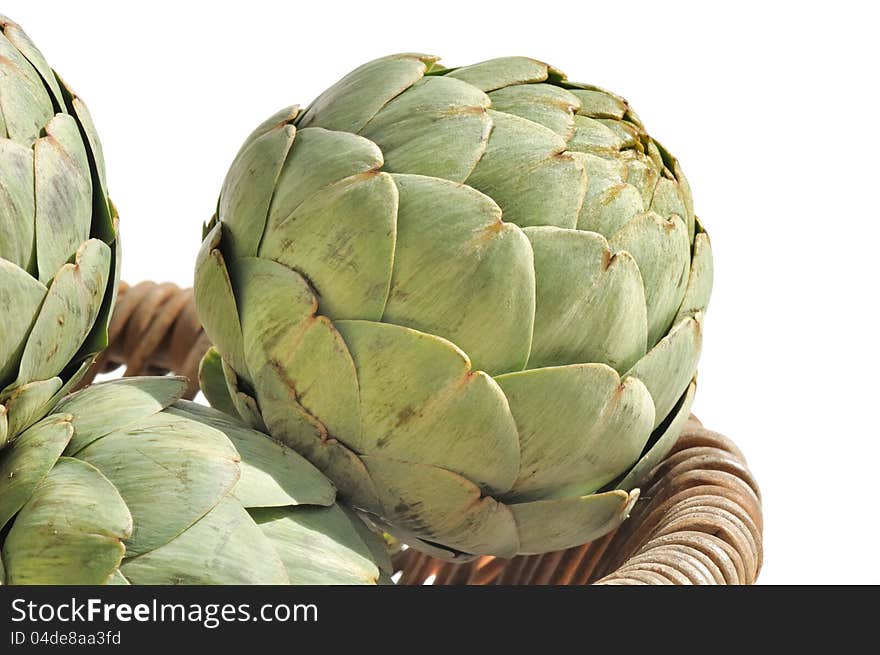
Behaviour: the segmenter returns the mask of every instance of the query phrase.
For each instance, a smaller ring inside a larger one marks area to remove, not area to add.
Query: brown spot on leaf
[[[374,168],[369,170],[365,171],[354,176],[353,175],[354,179],[367,180],[377,176],[382,172],[378,168]]]
[[[505,228],[505,223],[500,218],[494,222],[487,226],[486,231],[493,233],[500,233]]]
[[[603,272],[608,270],[617,258],[617,253],[613,253],[610,249],[604,251],[602,261]]]
[[[409,422],[417,414],[411,406],[406,406],[398,412],[397,417],[397,421],[394,427],[399,427]]]

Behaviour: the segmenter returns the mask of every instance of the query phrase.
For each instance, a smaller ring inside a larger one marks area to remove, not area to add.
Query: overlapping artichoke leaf
[[[131,536],[132,516],[115,486],[94,467],[81,460],[62,457],[55,464],[20,511],[3,544],[7,584],[102,584],[108,581],[119,565],[125,551],[124,540]]]
[[[314,126],[336,131],[357,133],[387,103],[417,82],[439,57],[421,54],[400,54],[386,57],[369,62],[351,72],[315,99],[297,120],[299,127]]]
[[[124,560],[120,570],[123,576],[133,584],[289,584],[289,578],[279,555],[254,522],[245,508],[233,498],[224,497],[206,514],[181,534],[151,550]]]
[[[647,346],[647,323],[645,293],[638,265],[630,253],[623,251],[614,252],[602,235],[592,232],[551,227],[535,227],[524,230],[534,250],[536,288],[535,326],[528,368],[564,365],[573,362],[590,362],[607,364],[619,372],[625,372],[645,354]]]

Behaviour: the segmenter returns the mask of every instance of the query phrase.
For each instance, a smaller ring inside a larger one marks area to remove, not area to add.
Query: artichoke
[[[130,378],[91,386],[64,399],[52,413],[23,432],[0,453],[0,583],[29,584],[372,584],[381,576],[376,561],[390,569],[380,538],[369,531],[361,520],[336,504],[333,484],[301,456],[215,410],[179,400],[187,386],[184,378]]]
[[[0,201],[0,304],[4,309],[0,319],[0,447],[51,410],[54,404],[83,377],[97,353],[106,346],[108,323],[115,295],[118,263],[115,214],[107,196],[102,151],[87,108],[51,70],[41,54],[19,26],[0,15]]]
[[[546,552],[589,542],[621,524],[638,495],[638,479],[670,450],[690,412],[704,315],[713,279],[709,239],[694,214],[689,186],[676,160],[650,136],[625,100],[597,87],[569,82],[561,71],[529,58],[503,58],[460,68],[442,68],[433,56],[402,53],[368,63],[348,74],[303,110],[291,106],[269,118],[248,137],[227,174],[213,220],[206,227],[196,271],[196,303],[207,333],[215,345],[202,362],[201,383],[212,404],[296,449],[334,481],[344,499],[375,524],[409,544],[450,560]]]

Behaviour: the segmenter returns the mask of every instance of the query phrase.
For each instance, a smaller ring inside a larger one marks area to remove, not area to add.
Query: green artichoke
[[[689,186],[676,160],[647,133],[624,99],[598,88],[571,82],[557,69],[529,58],[503,58],[461,68],[443,69],[432,55],[402,54],[379,59],[354,70],[302,111],[293,106],[271,117],[249,136],[231,166],[199,254],[195,302],[214,347],[202,362],[202,385],[211,402],[298,450],[335,482],[343,498],[376,524],[416,547],[447,558],[546,552],[585,543],[620,525],[637,497],[639,478],[668,452],[683,426],[693,399],[703,317],[713,280],[709,239],[694,215]]]
[[[300,455],[214,410],[179,400],[187,386],[183,378],[130,378],[92,386],[64,399],[51,414],[24,431],[0,453],[0,584],[33,584],[370,584],[380,579],[377,561],[390,568],[382,541],[358,518],[334,503],[335,490],[331,483]]]
[[[52,71],[38,50],[18,25],[0,15],[0,201],[0,307],[0,414],[0,447],[51,410],[52,406],[83,377],[97,353],[106,346],[108,323],[115,297],[118,263],[115,213],[107,196],[102,151],[87,108]]]

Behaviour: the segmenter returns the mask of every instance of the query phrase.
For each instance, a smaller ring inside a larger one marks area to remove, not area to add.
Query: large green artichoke
[[[598,88],[569,82],[559,70],[529,58],[503,58],[461,68],[443,69],[432,56],[403,54],[372,61],[347,75],[303,111],[289,107],[264,122],[246,141],[229,170],[196,267],[196,302],[207,332],[216,347],[202,363],[202,384],[212,403],[296,448],[336,483],[343,497],[375,522],[415,546],[447,558],[545,552],[588,542],[619,525],[636,499],[638,478],[670,450],[689,412],[712,273],[710,242],[694,215],[689,188],[676,160],[650,137],[624,99]]]
[[[115,216],[107,196],[101,147],[86,107],[52,71],[38,50],[19,26],[0,15],[0,201],[0,362],[0,446],[40,418],[85,375],[96,354],[106,346],[108,322],[115,296],[118,263]]]
[[[51,414],[29,428],[0,452],[0,583],[21,584],[362,584],[376,583],[381,575],[375,561],[385,563],[384,544],[362,522],[335,503],[335,488],[320,472],[296,453],[214,410],[179,400],[187,387],[183,378],[132,378],[92,386],[64,399]]]

